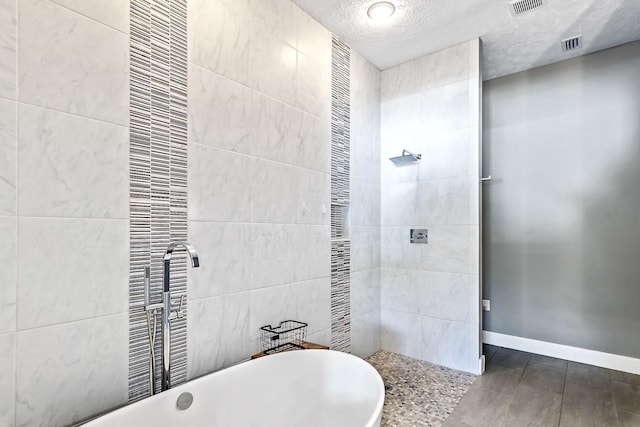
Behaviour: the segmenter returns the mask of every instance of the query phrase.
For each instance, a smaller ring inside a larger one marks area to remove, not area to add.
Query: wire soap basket
[[[271,325],[267,325],[260,328],[261,332],[261,337],[262,349],[265,354],[270,354],[293,350],[304,349],[304,344],[308,324],[303,322],[292,320],[286,320],[281,322],[277,327],[272,327]]]

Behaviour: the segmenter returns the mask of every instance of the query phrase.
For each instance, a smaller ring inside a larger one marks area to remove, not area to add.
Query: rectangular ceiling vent
[[[513,17],[518,16],[528,12],[535,9],[541,8],[544,4],[544,0],[516,0],[509,2],[509,8]]]
[[[572,37],[561,41],[562,49],[563,52],[569,52],[582,48],[582,35],[577,35],[579,36]]]

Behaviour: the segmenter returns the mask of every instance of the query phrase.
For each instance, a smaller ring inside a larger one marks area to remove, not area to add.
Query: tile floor
[[[640,376],[503,348],[484,346],[487,363],[485,375],[478,377],[392,353],[381,351],[367,359],[380,373],[386,384],[394,388],[386,393],[382,422],[383,427],[443,426],[448,427],[514,427],[529,426],[580,427],[601,426],[640,427]]]
[[[453,370],[393,353],[381,351],[367,359],[380,373],[386,385],[393,388],[386,392],[382,421],[382,427],[427,426],[431,427],[440,426],[449,415],[477,377],[473,375]]]
[[[503,348],[484,346],[487,362],[485,374],[477,379],[444,423],[447,427],[478,426],[503,426],[507,427],[534,426],[586,427],[593,426],[640,426],[640,376]]]

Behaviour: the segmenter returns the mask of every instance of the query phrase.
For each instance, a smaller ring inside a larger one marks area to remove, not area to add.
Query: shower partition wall
[[[479,239],[480,227],[479,170],[481,107],[480,40],[476,39],[440,51],[384,71],[382,75],[381,134],[381,344],[384,349],[457,369],[476,373],[480,372],[480,308]],[[390,160],[404,150],[422,154],[421,160],[398,166]],[[410,229],[428,229],[428,244],[410,243]]]

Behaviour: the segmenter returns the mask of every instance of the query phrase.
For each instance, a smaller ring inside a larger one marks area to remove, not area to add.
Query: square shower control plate
[[[428,242],[428,229],[411,229],[410,232],[410,243],[422,243],[427,244]]]

